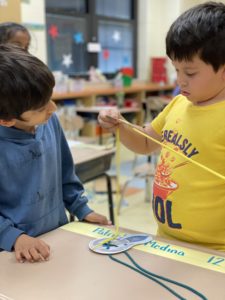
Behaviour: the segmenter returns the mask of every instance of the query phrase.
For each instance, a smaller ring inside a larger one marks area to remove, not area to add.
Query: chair
[[[137,154],[136,154],[134,159],[133,168],[133,174],[131,178],[130,178],[126,181],[121,189],[121,192],[119,201],[117,209],[117,213],[119,216],[121,210],[122,202],[124,201],[125,193],[130,183],[134,180],[138,178],[139,179],[144,179],[145,181],[145,201],[149,203],[152,196],[152,187],[155,171],[156,160],[156,156],[154,153],[152,156],[148,156],[147,158],[147,162],[139,165],[135,166],[137,163]]]
[[[166,96],[150,96],[145,99],[146,112],[145,117],[145,123],[148,123],[152,121],[163,109],[166,105],[170,102],[171,98]]]

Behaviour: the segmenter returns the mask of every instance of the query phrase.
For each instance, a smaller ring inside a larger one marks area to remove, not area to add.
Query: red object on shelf
[[[134,71],[132,67],[124,67],[126,68],[122,68],[121,71],[122,75],[123,85],[125,87],[131,86],[133,77]]]
[[[121,71],[122,74],[128,76],[133,77],[134,72],[133,68],[129,67],[124,67],[126,68],[122,68]]]
[[[160,83],[167,83],[167,73],[166,66],[167,58],[165,57],[153,57],[155,58],[151,58],[152,73],[151,78],[151,82]]]

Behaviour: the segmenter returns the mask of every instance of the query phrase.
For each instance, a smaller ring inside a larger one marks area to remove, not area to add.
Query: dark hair
[[[30,54],[20,47],[13,45],[0,45],[0,119],[6,120],[10,120],[14,118],[19,119],[22,113],[29,110],[34,110],[40,108],[46,104],[50,99],[55,82],[52,73],[42,61]]]
[[[184,12],[171,26],[167,34],[166,41],[166,50],[167,54],[171,59],[182,60],[191,60],[196,54],[206,63],[212,65],[215,72],[223,65],[225,64],[225,6],[223,3],[207,2],[206,3],[198,5]]]
[[[29,31],[22,25],[17,23],[11,22],[6,22],[4,23],[0,23],[0,44],[2,44],[6,43],[14,36],[16,32],[21,31],[26,32],[30,38],[30,36]]]

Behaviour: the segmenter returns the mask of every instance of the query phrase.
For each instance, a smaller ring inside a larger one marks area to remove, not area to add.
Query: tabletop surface
[[[80,143],[79,142],[75,144],[70,144],[70,150],[72,154],[73,160],[74,161],[76,165],[101,157],[102,157],[115,154],[115,148],[113,147],[107,148],[104,146],[88,144]]]
[[[42,239],[51,246],[51,256],[49,261],[38,263],[17,263],[13,253],[5,252],[0,252],[0,300],[2,294],[14,300],[70,300],[74,299],[81,300],[91,300],[89,299],[108,300],[135,300],[139,299],[166,300],[178,299],[176,297],[157,284],[141,275],[111,260],[107,255],[95,254],[88,249],[88,242],[94,238],[80,233],[70,231],[60,228],[42,236]],[[132,249],[128,251],[134,259],[143,267],[155,273],[183,283],[190,286],[205,295],[206,299],[219,300],[225,300],[224,273],[211,270],[194,265],[135,249]],[[196,300],[200,298],[180,288],[170,285],[174,289],[186,299]],[[223,255],[219,252],[206,250],[213,256]],[[118,254],[115,256],[126,261],[124,254]],[[79,222],[73,224],[68,226],[79,227]],[[100,227],[96,225],[91,225],[95,228],[101,231]],[[183,245],[187,248],[187,244],[180,243]]]

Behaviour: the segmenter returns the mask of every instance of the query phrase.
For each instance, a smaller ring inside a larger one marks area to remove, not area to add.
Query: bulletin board
[[[21,13],[20,0],[0,0],[0,23],[9,21],[11,22],[15,22],[20,23],[21,21]]]

